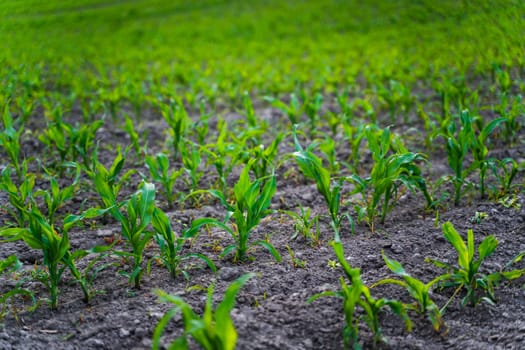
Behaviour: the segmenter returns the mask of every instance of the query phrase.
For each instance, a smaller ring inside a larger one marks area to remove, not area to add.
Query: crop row
[[[523,190],[521,159],[493,157],[490,152],[493,145],[510,146],[519,142],[524,105],[506,72],[502,72],[488,92],[483,90],[463,91],[450,85],[436,92],[439,104],[422,101],[398,82],[390,81],[388,90],[355,97],[347,90],[333,96],[302,92],[285,99],[265,98],[283,117],[273,125],[258,114],[249,95],[243,95],[240,119],[234,120],[221,116],[203,102],[196,118],[190,118],[189,107],[173,97],[152,99],[152,114],[159,113],[166,128],[166,137],[149,146],[143,131],[138,128],[141,110],[135,109],[135,120],[118,104],[108,106],[101,119],[98,109],[91,110],[98,100],[91,101],[81,115],[74,113],[79,103],[75,96],[54,95],[34,96],[32,90],[20,95],[4,91],[0,143],[8,162],[2,170],[0,187],[7,198],[0,236],[3,242],[21,241],[43,253],[43,268],[36,269],[30,277],[43,283],[48,290],[51,309],[59,306],[59,288],[66,270],[81,288],[87,303],[94,295],[93,282],[110,257],[117,257],[125,262],[122,272],[135,288],[139,288],[144,271],[150,269],[151,261],[143,262],[144,252],[155,241],[159,252],[156,257],[172,276],[187,275],[182,261],[192,258],[199,259],[215,272],[213,258],[200,253],[185,253],[188,241],[197,239],[202,229],[215,226],[232,238],[219,255],[243,263],[255,244],[267,249],[277,261],[282,260],[278,249],[268,240],[253,240],[252,233],[263,219],[276,213],[272,203],[279,183],[293,181],[313,182],[326,204],[326,213],[334,233],[333,247],[346,278],[341,278],[341,290],[322,294],[342,297],[347,324],[345,338],[347,343],[357,345],[356,306],[364,311],[364,318],[379,342],[381,338],[378,313],[386,305],[411,327],[407,309],[428,315],[436,330],[443,330],[441,315],[447,307],[438,308],[428,294],[436,286],[455,288],[456,294],[464,293],[464,303],[495,302],[494,288],[502,280],[519,278],[525,270],[505,270],[481,275],[479,268],[484,259],[493,253],[498,243],[493,236],[486,237],[475,251],[473,231],[468,231],[466,243],[450,223],[443,226],[444,235],[458,253],[458,265],[432,261],[447,272],[425,283],[409,275],[400,264],[384,255],[385,264],[401,279],[385,279],[375,285],[391,283],[404,287],[416,302],[411,304],[371,296],[370,288],[361,281],[359,269],[349,266],[343,255],[341,241],[356,225],[366,224],[373,233],[395,207],[400,197],[408,192],[423,198],[421,210],[439,214],[448,204],[461,205],[463,198],[478,191],[480,197],[500,202],[505,205],[517,205],[517,193]],[[214,313],[219,322],[210,322],[211,304],[207,306],[202,328],[198,331],[188,326],[198,318],[179,297],[162,296],[183,312],[188,334],[232,345],[235,331],[227,316],[245,276],[233,285]],[[69,233],[74,226],[106,218],[119,222],[125,249],[113,243],[84,250],[71,248]],[[166,211],[177,205],[196,207],[216,200],[224,209],[224,218],[196,218],[181,232],[175,232]],[[321,244],[318,227],[319,217],[302,207],[280,212],[293,218],[295,235],[302,235],[314,245]],[[112,161],[104,163],[98,155],[115,146],[98,137],[106,126],[120,126],[130,142],[123,150],[119,145]],[[423,125],[426,132],[415,141],[424,147],[415,152],[409,150],[410,139],[393,131],[395,126]],[[427,166],[429,154],[441,154],[447,158],[450,173],[435,177]],[[67,209],[74,197],[89,197],[83,208],[71,214]],[[17,294],[35,298],[29,289],[16,288],[1,296],[4,303]],[[36,156],[27,155],[29,140],[45,150]],[[154,335],[159,337],[166,322],[178,311],[172,311],[160,324]],[[3,261],[2,271],[17,265],[17,260],[11,257]],[[520,252],[507,266],[518,263],[524,255]],[[41,111],[44,121],[35,118]],[[136,192],[128,190],[139,184]],[[86,257],[89,263],[79,264]]]

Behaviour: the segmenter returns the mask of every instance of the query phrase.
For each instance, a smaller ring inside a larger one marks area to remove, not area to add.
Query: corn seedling
[[[37,306],[36,300],[33,294],[28,290],[20,287],[21,281],[15,287],[4,293],[0,295],[0,321],[8,314],[8,302],[14,298],[18,296],[25,298],[31,299],[32,303],[31,309]],[[0,275],[7,273],[14,273],[22,268],[22,264],[15,255],[11,255],[4,259],[0,259]]]
[[[336,143],[334,139],[330,137],[325,137],[322,142],[319,143],[319,148],[328,163],[330,173],[338,173],[340,169],[340,165],[337,159],[336,150]]]
[[[498,186],[492,190],[492,195],[495,199],[499,199],[511,193],[513,188],[517,187],[517,184],[512,184],[519,170],[519,165],[514,159],[510,158],[506,158],[501,160],[494,160],[489,162],[489,166]]]
[[[309,132],[311,137],[315,136],[316,131],[320,117],[319,113],[322,107],[324,98],[322,94],[317,93],[312,97],[305,99],[304,110],[309,122]]]
[[[170,171],[170,166],[168,157],[163,153],[159,153],[154,156],[146,155],[145,160],[146,165],[149,170],[150,175],[153,180],[160,183],[167,201],[169,208],[172,208],[177,194],[174,193],[174,186],[176,181],[182,174],[184,170],[183,168],[176,171]]]
[[[479,245],[477,249],[477,259],[475,255],[474,234],[470,228],[467,232],[467,241],[466,243],[450,222],[446,222],[442,227],[444,236],[448,242],[452,244],[458,255],[457,265],[447,263],[432,259],[425,259],[436,266],[447,270],[447,277],[439,284],[443,287],[447,287],[456,288],[453,296],[442,309],[444,310],[458,293],[462,290],[466,290],[466,294],[460,303],[464,306],[468,303],[474,307],[480,300],[491,304],[495,303],[494,287],[496,281],[503,279],[514,279],[519,277],[525,273],[525,269],[485,274],[480,271],[480,265],[494,252],[498,245],[497,239],[492,235],[485,237]],[[516,261],[520,261],[522,256],[518,255],[509,265]]]
[[[201,227],[210,225],[218,227],[224,230],[234,239],[235,243],[225,247],[220,256],[224,256],[235,251],[235,260],[242,261],[246,259],[249,248],[255,245],[260,245],[267,249],[279,263],[281,258],[276,249],[266,240],[259,240],[252,243],[249,242],[252,231],[260,222],[264,218],[273,212],[269,207],[273,196],[276,190],[276,176],[272,174],[269,179],[257,179],[251,182],[250,175],[250,166],[245,166],[241,173],[238,181],[234,187],[234,199],[230,205],[225,194],[217,190],[197,191],[196,194],[206,192],[218,199],[227,211],[227,214],[223,222],[212,218],[201,218],[193,221],[191,226],[186,234],[191,236],[200,230]]]
[[[227,178],[235,165],[238,154],[239,145],[235,143],[226,141],[227,133],[227,125],[224,120],[220,120],[217,127],[218,131],[217,141],[213,144],[206,145],[202,147],[202,152],[207,155],[207,162],[212,164],[216,170],[218,177],[218,187],[221,192],[225,193],[227,189]]]
[[[351,223],[352,221],[348,215],[340,215],[340,209],[342,180],[332,183],[329,170],[323,167],[321,159],[320,159],[308,149],[303,149],[298,140],[295,126],[293,134],[294,137],[295,151],[293,155],[301,171],[305,177],[314,180],[318,190],[324,198],[327,205],[331,220],[331,223],[336,239],[340,236],[340,229],[342,221],[346,216]]]
[[[136,155],[139,156],[145,153],[147,148],[147,146],[142,147],[140,143],[140,137],[138,133],[135,128],[134,123],[130,116],[126,114],[125,117],[124,129],[127,133],[130,139],[130,141]],[[147,135],[143,135],[144,139]]]
[[[27,161],[24,161],[22,168],[23,179],[18,187],[15,183],[14,183],[11,176],[12,168],[7,167],[2,170],[1,175],[0,189],[7,193],[11,207],[6,207],[7,213],[15,220],[18,227],[24,227],[28,222],[27,211],[34,203],[33,193],[35,184],[35,175],[27,172]]]
[[[2,116],[3,128],[0,132],[0,146],[7,155],[13,168],[15,169],[18,178],[21,182],[23,179],[23,173],[21,155],[21,136],[24,130],[22,125],[16,130],[9,108],[9,104],[6,102]]]
[[[182,157],[183,168],[187,175],[186,183],[190,190],[190,192],[195,191],[199,188],[199,183],[204,173],[203,171],[199,170],[201,163],[201,151],[199,147],[192,142],[188,140],[183,140],[183,145],[180,151],[181,159]]]
[[[201,260],[206,263],[209,268],[214,272],[216,271],[216,267],[210,259],[201,253],[182,254],[185,242],[192,237],[185,236],[179,236],[174,232],[168,216],[163,211],[156,207],[153,212],[152,221],[152,226],[155,232],[154,238],[160,249],[160,258],[163,264],[168,270],[173,278],[176,278],[181,272],[187,279],[188,277],[187,273],[181,266],[182,261],[192,258],[196,258]]]
[[[130,282],[134,283],[135,288],[140,288],[140,283],[143,271],[142,264],[144,250],[154,235],[154,232],[148,229],[151,222],[155,205],[155,187],[153,183],[143,182],[141,188],[131,196],[129,200],[118,203],[112,188],[103,178],[95,177],[95,185],[99,194],[101,195],[103,203],[110,213],[121,225],[121,234],[131,247],[131,253],[125,252],[118,252],[118,254],[125,257],[130,256],[133,260],[131,273],[125,273],[129,278]]]
[[[97,151],[93,152],[92,159],[92,170],[86,170],[86,172],[93,182],[97,191],[101,197],[110,195],[105,190],[110,191],[115,199],[117,199],[123,184],[127,182],[128,180],[136,171],[135,169],[129,169],[121,175],[129,150],[129,146],[122,152],[121,147],[117,145],[117,154],[108,170],[98,159]],[[112,205],[110,203],[106,208]]]
[[[474,132],[472,128],[472,120],[467,110],[463,110],[460,114],[459,118],[460,122],[460,128],[458,131],[456,123],[450,123],[444,136],[446,140],[446,149],[448,162],[450,167],[453,171],[452,180],[455,192],[454,199],[454,205],[459,205],[462,192],[462,188],[465,182],[465,179],[468,174],[468,169],[464,169],[464,161],[471,147],[473,141],[472,136]]]
[[[521,95],[517,95],[513,97],[507,94],[500,94],[500,103],[492,108],[497,114],[506,119],[504,131],[504,135],[507,142],[515,142],[517,137],[518,133],[521,129],[523,121],[521,120],[524,112],[525,112],[525,104]]]
[[[181,101],[177,102],[173,99],[170,99],[169,104],[159,102],[159,106],[163,117],[169,127],[170,139],[169,143],[170,143],[174,153],[174,159],[179,160],[183,146],[183,140],[190,122],[191,121],[188,116],[185,108]]]
[[[290,96],[290,101],[288,105],[286,103],[276,98],[267,96],[268,97],[263,98],[270,103],[274,107],[278,109],[285,114],[292,125],[300,124],[302,114],[304,109],[304,107],[297,97],[293,92]]]
[[[385,284],[393,284],[398,285],[407,290],[411,297],[415,300],[414,304],[408,305],[406,306],[422,315],[427,315],[437,333],[444,325],[441,315],[441,311],[432,299],[430,295],[432,288],[439,282],[449,277],[446,275],[441,275],[427,283],[425,283],[420,280],[409,275],[398,261],[389,258],[382,252],[383,258],[388,268],[394,273],[402,278],[404,280],[393,279],[387,278],[375,283],[374,286]]]
[[[361,161],[360,151],[362,142],[366,138],[365,130],[368,128],[378,128],[373,124],[361,124],[357,127],[355,127],[349,123],[345,122],[342,126],[343,133],[344,135],[344,139],[349,143],[351,151],[346,161],[342,163],[353,172],[357,172],[359,169],[359,165]]]
[[[160,300],[175,305],[175,307],[169,311],[161,318],[154,331],[152,349],[156,350],[160,349],[160,339],[169,321],[179,313],[182,313],[182,321],[184,325],[184,331],[182,335],[169,345],[169,349],[189,349],[188,337],[192,337],[203,349],[210,350],[234,350],[238,338],[236,329],[230,314],[235,304],[235,299],[239,291],[248,280],[254,276],[253,274],[245,274],[233,282],[227,289],[221,302],[214,309],[212,299],[215,286],[212,284],[208,287],[206,303],[202,317],[199,317],[183,299],[177,296],[170,295],[162,291],[157,291]]]
[[[308,302],[312,302],[321,297],[330,296],[334,296],[343,299],[343,309],[345,317],[346,325],[343,332],[344,338],[345,348],[362,349],[359,339],[359,324],[362,318],[373,333],[374,348],[381,341],[385,341],[382,335],[379,320],[379,313],[385,307],[389,307],[392,312],[401,318],[404,322],[407,330],[411,330],[412,324],[407,312],[406,306],[399,301],[382,298],[377,299],[372,296],[370,290],[362,281],[360,269],[351,267],[346,260],[341,242],[333,241],[332,245],[340,265],[342,268],[349,283],[346,282],[344,277],[340,278],[341,291],[329,291],[318,294],[310,298]],[[356,315],[359,307],[364,313],[360,316]]]
[[[489,135],[501,124],[507,121],[505,118],[496,118],[491,121],[482,127],[479,128],[480,130],[478,135],[472,134],[471,137],[471,150],[474,161],[470,168],[476,168],[479,170],[480,190],[481,198],[484,198],[486,193],[485,188],[486,177],[488,168],[491,161],[488,157],[488,149],[487,144]]]
[[[262,178],[267,177],[276,166],[276,159],[278,155],[278,147],[284,137],[284,133],[281,132],[276,135],[274,139],[268,147],[265,147],[264,144],[259,144],[248,150],[244,153],[240,153],[241,159],[245,164],[250,164],[251,170],[256,178]]]
[[[295,268],[305,268],[306,264],[306,260],[302,260],[297,257],[295,252],[293,250],[289,245],[284,246],[287,250],[290,256],[292,266]]]
[[[293,221],[294,234],[290,237],[293,241],[295,239],[300,235],[311,242],[312,245],[318,246],[321,244],[320,237],[319,217],[320,216],[316,215],[312,217],[311,208],[300,207],[300,214],[294,211],[290,211],[286,210],[281,212],[290,217]]]
[[[45,190],[39,190],[34,193],[33,197],[35,198],[42,197],[46,205],[47,211],[47,219],[50,224],[53,225],[56,219],[56,213],[59,208],[63,207],[65,203],[69,200],[74,197],[79,178],[80,178],[80,168],[77,167],[77,174],[75,179],[72,184],[61,189],[56,178],[51,176],[49,180],[50,181],[50,185],[49,189]]]
[[[432,207],[434,202],[426,187],[426,183],[416,162],[427,160],[422,154],[408,152],[401,143],[392,141],[392,136],[388,128],[379,133],[369,127],[366,132],[369,147],[371,151],[374,163],[369,177],[363,178],[356,174],[352,175],[350,179],[356,186],[354,193],[361,193],[361,201],[355,203],[354,206],[358,214],[358,221],[365,220],[373,232],[378,209],[381,205],[380,223],[384,223],[388,213],[393,209],[398,192],[402,186],[414,192],[416,188],[424,194],[428,207]],[[392,149],[393,153],[388,154]]]
[[[95,137],[97,130],[103,126],[104,120],[98,120],[89,124],[74,125],[70,124],[63,120],[62,109],[58,106],[52,110],[52,120],[39,136],[39,140],[51,149],[56,149],[60,157],[60,165],[67,160],[76,161],[79,156],[87,169],[91,164],[91,150],[95,144]]]
[[[96,209],[89,210],[79,216],[69,215],[64,220],[60,235],[53,225],[49,223],[36,206],[27,211],[27,215],[29,222],[28,227],[7,228],[0,230],[0,236],[5,238],[2,242],[8,242],[12,241],[23,240],[30,248],[42,251],[44,257],[43,262],[46,269],[41,276],[40,280],[48,289],[50,296],[49,302],[52,309],[58,308],[58,299],[59,285],[62,279],[62,275],[67,267],[75,279],[79,283],[84,294],[84,301],[89,302],[91,295],[89,288],[81,273],[76,267],[74,254],[72,254],[70,245],[68,231],[77,221],[87,218],[92,218],[100,215],[102,212]]]
[[[412,95],[410,89],[402,83],[395,80],[389,80],[388,84],[382,85],[377,86],[377,92],[380,98],[381,98],[388,108],[391,122],[396,122],[396,114],[399,109],[403,114],[405,123],[407,122],[408,114],[414,103],[415,98]]]

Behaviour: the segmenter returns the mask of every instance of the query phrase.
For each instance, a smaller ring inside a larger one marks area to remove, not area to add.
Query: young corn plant
[[[217,190],[197,191],[197,193],[207,192],[219,200],[223,206],[227,210],[227,214],[223,222],[213,218],[201,218],[193,221],[191,226],[185,234],[192,236],[198,232],[201,227],[210,225],[218,227],[224,230],[233,238],[235,243],[225,247],[220,256],[225,256],[231,252],[235,253],[234,260],[238,261],[242,261],[246,260],[249,248],[255,245],[260,245],[267,249],[279,263],[281,258],[277,250],[266,240],[259,240],[254,242],[250,242],[250,237],[253,230],[260,222],[263,219],[273,212],[269,207],[273,196],[276,190],[276,176],[272,174],[269,179],[257,179],[251,182],[250,175],[250,166],[245,166],[241,173],[238,181],[234,187],[234,197],[231,205],[227,199],[226,194]]]
[[[384,102],[387,106],[389,111],[391,121],[396,123],[396,114],[399,109],[403,114],[404,122],[407,123],[408,114],[414,103],[415,98],[412,95],[410,89],[402,83],[395,80],[389,80],[388,84],[384,85],[378,85],[377,90],[379,96]]]
[[[227,190],[227,178],[232,171],[236,163],[241,146],[236,143],[227,141],[228,131],[227,125],[224,120],[220,120],[217,127],[218,131],[217,139],[215,143],[209,144],[202,146],[202,153],[207,156],[207,163],[213,165],[216,170],[218,176],[217,185],[218,189],[225,194]]]
[[[525,269],[521,269],[508,271],[500,271],[487,274],[480,271],[481,264],[494,252],[498,245],[497,239],[492,235],[485,237],[482,242],[478,245],[476,258],[474,238],[473,230],[469,229],[467,232],[467,239],[466,243],[450,222],[446,222],[442,227],[444,236],[449,243],[453,246],[456,251],[458,256],[457,265],[447,263],[432,259],[425,259],[436,266],[447,270],[446,278],[440,283],[441,287],[447,288],[448,287],[455,288],[455,291],[448,303],[442,308],[443,312],[457,294],[462,290],[467,291],[461,302],[463,306],[468,303],[473,307],[481,301],[486,302],[490,304],[494,304],[496,300],[494,293],[495,283],[503,279],[513,280],[525,274]],[[525,252],[519,255],[506,265],[507,267],[522,259]]]
[[[521,95],[517,95],[513,97],[507,94],[500,94],[500,103],[494,106],[493,109],[500,117],[506,118],[506,122],[504,126],[503,134],[506,142],[513,143],[517,141],[517,136],[522,127],[523,122],[522,118],[525,111],[525,104]]]
[[[141,146],[140,142],[140,138],[139,134],[136,130],[134,123],[130,116],[126,114],[125,117],[124,131],[126,131],[130,139],[131,144],[134,151],[137,156],[145,154],[147,149],[147,145]],[[145,139],[147,135],[145,133],[141,136]]]
[[[305,177],[314,180],[318,190],[324,198],[327,205],[331,221],[331,225],[337,240],[340,236],[340,229],[342,222],[345,217],[352,223],[351,218],[347,215],[341,215],[340,211],[342,180],[332,183],[330,171],[324,167],[323,167],[321,159],[319,158],[308,149],[303,149],[299,142],[295,127],[293,133],[295,147],[295,151],[292,155],[295,159],[301,171]]]
[[[490,134],[501,124],[507,122],[506,118],[497,118],[492,120],[481,128],[477,136],[474,132],[471,136],[471,150],[474,161],[470,167],[479,169],[480,191],[481,198],[485,198],[486,194],[485,184],[486,182],[487,170],[489,169],[491,161],[488,157],[488,149],[487,145]]]
[[[28,308],[31,310],[37,306],[37,302],[33,293],[26,289],[20,287],[20,281],[15,287],[4,293],[0,295],[0,321],[9,313],[8,306],[8,302],[14,298],[18,296],[24,298],[31,299],[32,303],[32,307]],[[22,264],[15,255],[11,255],[4,259],[0,259],[0,275],[10,273],[15,273],[21,269]]]
[[[468,174],[468,169],[464,169],[464,161],[472,145],[474,132],[472,128],[472,120],[468,111],[464,110],[460,114],[459,118],[460,122],[460,128],[458,131],[456,123],[450,123],[445,134],[441,135],[446,138],[446,149],[448,162],[450,167],[453,171],[452,180],[455,192],[454,199],[454,205],[459,205],[462,193],[462,188],[465,182],[465,179]]]
[[[388,213],[393,209],[398,192],[403,185],[414,193],[416,189],[422,192],[425,197],[428,207],[432,207],[434,202],[426,186],[426,182],[417,163],[427,159],[421,154],[408,152],[401,143],[392,141],[392,136],[388,127],[379,133],[372,128],[367,128],[366,133],[369,147],[371,151],[374,163],[369,177],[363,178],[356,174],[352,175],[350,179],[356,186],[354,193],[360,193],[362,199],[354,205],[358,215],[358,221],[365,220],[373,233],[376,216],[381,206],[380,224],[384,223]]]
[[[92,170],[87,170],[86,172],[93,182],[97,191],[101,197],[106,196],[105,192],[100,192],[100,190],[105,190],[107,187],[100,184],[105,183],[111,192],[113,197],[117,199],[122,187],[136,171],[135,169],[130,169],[122,174],[125,161],[130,148],[128,147],[122,152],[121,147],[117,145],[117,154],[109,169],[99,162],[97,152],[94,152],[92,156]]]
[[[95,177],[95,184],[97,191],[100,195],[105,206],[109,212],[121,225],[121,234],[131,247],[131,253],[127,252],[117,252],[120,256],[132,258],[132,272],[123,274],[128,276],[130,283],[133,283],[135,288],[139,289],[143,271],[142,263],[144,250],[153,237],[155,232],[149,230],[149,226],[152,221],[153,213],[155,206],[155,187],[153,183],[143,182],[140,189],[132,195],[130,200],[118,203],[110,184],[101,177]]]
[[[177,102],[173,99],[170,99],[169,104],[159,102],[159,106],[163,117],[169,127],[170,139],[170,143],[173,149],[174,155],[174,159],[178,161],[181,154],[181,150],[183,147],[183,140],[191,121],[182,102]]]
[[[53,225],[57,217],[56,213],[58,209],[64,206],[66,202],[74,197],[79,178],[80,178],[80,168],[77,167],[77,174],[76,178],[72,184],[61,189],[60,188],[57,179],[54,177],[49,177],[50,185],[49,189],[36,191],[33,196],[35,198],[42,197],[46,205],[47,209],[47,219],[50,224]]]
[[[231,311],[235,305],[235,299],[240,290],[247,281],[255,275],[252,274],[245,274],[233,282],[226,290],[223,300],[213,309],[213,300],[214,284],[211,284],[208,288],[207,298],[202,317],[195,313],[189,304],[178,296],[170,295],[162,291],[157,291],[161,301],[167,302],[176,306],[169,311],[161,318],[154,331],[152,349],[157,350],[161,348],[161,337],[170,320],[180,313],[182,314],[182,321],[184,325],[184,331],[182,335],[171,343],[168,348],[173,349],[189,349],[188,337],[192,337],[203,349],[210,350],[234,350],[235,348],[238,336],[232,319],[230,315]]]
[[[202,160],[200,147],[195,144],[189,140],[184,139],[183,142],[183,146],[180,151],[181,159],[182,157],[183,169],[187,173],[187,178],[185,178],[186,183],[190,190],[190,192],[196,191],[199,187],[200,180],[204,174],[204,172],[200,170],[201,162]]]
[[[518,185],[513,183],[514,180],[520,169],[519,165],[514,159],[510,158],[503,158],[505,159],[491,161],[489,164],[490,169],[495,179],[498,186],[491,190],[492,194],[490,196],[496,199],[500,199],[510,194]]]
[[[268,147],[266,147],[261,143],[246,151],[239,153],[240,160],[246,164],[250,164],[251,170],[256,178],[266,178],[276,166],[276,161],[278,154],[278,147],[285,135],[285,134],[281,132],[276,135],[274,139]]]
[[[187,273],[182,267],[181,265],[184,260],[195,258],[202,260],[214,272],[216,272],[216,268],[213,262],[205,255],[198,253],[181,254],[184,248],[184,244],[192,237],[186,235],[178,236],[174,231],[168,216],[163,211],[156,207],[153,212],[152,221],[152,226],[155,232],[154,238],[160,249],[160,255],[159,257],[162,263],[168,270],[173,278],[175,278],[181,273],[188,279],[189,277]]]
[[[292,235],[291,239],[294,240],[300,235],[311,242],[312,245],[317,246],[321,245],[320,235],[319,218],[318,214],[312,217],[311,208],[300,207],[300,213],[293,211],[284,210],[283,213],[290,217],[293,221],[294,234]]]
[[[75,258],[71,250],[68,232],[73,225],[80,220],[86,218],[92,218],[100,215],[100,211],[95,209],[89,210],[82,215],[78,216],[70,215],[64,219],[60,235],[54,225],[50,224],[44,215],[35,206],[26,212],[29,222],[27,227],[23,227],[5,228],[0,230],[0,237],[5,237],[0,243],[13,241],[22,240],[32,249],[42,250],[43,256],[43,263],[46,268],[42,276],[41,281],[47,287],[50,296],[49,301],[51,309],[56,309],[58,305],[59,286],[61,282],[64,271],[68,269],[75,280],[79,283],[84,295],[84,301],[88,302],[92,295],[86,282],[81,273],[77,268],[75,262]]]
[[[175,183],[185,170],[182,168],[177,171],[170,171],[170,166],[168,157],[163,153],[158,153],[154,156],[150,155],[146,155],[145,160],[146,166],[149,170],[151,178],[155,181],[160,183],[168,204],[168,208],[172,208],[177,195],[174,191],[174,187]]]
[[[288,105],[286,103],[276,98],[267,96],[268,97],[263,98],[270,103],[274,107],[281,111],[285,114],[292,125],[300,124],[302,114],[304,109],[304,107],[297,97],[293,92],[290,96],[290,101]]]
[[[304,105],[304,109],[305,113],[308,118],[309,128],[309,133],[311,137],[315,136],[317,128],[318,128],[318,124],[320,117],[319,113],[322,107],[324,99],[322,94],[316,93],[314,96],[306,99],[306,103]]]
[[[406,306],[399,301],[382,298],[377,299],[372,296],[369,288],[362,281],[360,269],[351,267],[344,256],[344,250],[341,242],[335,241],[332,244],[337,258],[342,268],[349,283],[348,284],[342,276],[340,279],[341,290],[335,292],[329,291],[318,294],[310,298],[308,302],[312,302],[321,297],[330,296],[334,296],[343,299],[343,309],[345,317],[346,325],[343,332],[345,348],[362,349],[362,345],[359,342],[359,323],[363,319],[373,333],[373,337],[374,349],[380,342],[384,342],[379,321],[379,314],[384,307],[389,307],[391,311],[402,319],[408,332],[411,330],[412,324],[407,312]],[[359,308],[364,312],[361,316],[356,315]]]
[[[422,315],[427,315],[433,326],[435,331],[437,332],[444,327],[441,311],[432,299],[430,295],[432,288],[439,282],[448,277],[447,275],[442,275],[426,283],[409,275],[398,261],[389,258],[382,252],[383,258],[388,268],[394,273],[402,278],[404,280],[393,279],[389,278],[381,280],[373,285],[375,286],[373,287],[384,284],[394,284],[403,287],[415,301],[412,305],[407,305],[408,308],[413,310]]]
[[[11,218],[15,220],[16,227],[24,227],[28,224],[27,210],[34,205],[34,200],[33,195],[36,177],[35,174],[27,172],[27,161],[24,161],[22,167],[23,179],[18,187],[12,180],[12,167],[7,167],[2,170],[1,175],[0,189],[7,193],[10,206],[6,206],[5,209]]]
[[[9,109],[9,103],[6,103],[2,116],[3,128],[0,132],[0,146],[7,155],[13,168],[16,172],[19,181],[23,181],[23,162],[21,158],[21,136],[24,130],[22,124],[16,131],[14,122]]]

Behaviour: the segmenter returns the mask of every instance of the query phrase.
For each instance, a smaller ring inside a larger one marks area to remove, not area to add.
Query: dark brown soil
[[[344,316],[341,299],[326,297],[307,304],[308,299],[317,293],[338,289],[342,270],[330,266],[335,256],[329,243],[334,235],[328,223],[326,206],[312,183],[286,171],[295,166],[291,161],[278,170],[278,191],[273,199],[272,209],[298,210],[298,206],[311,207],[314,214],[321,214],[321,244],[315,247],[302,237],[292,240],[293,224],[288,217],[277,212],[261,223],[253,233],[252,240],[268,238],[284,258],[279,264],[262,247],[252,250],[248,262],[235,264],[230,258],[220,259],[216,247],[230,245],[231,238],[216,228],[201,234],[186,252],[202,252],[211,257],[219,269],[215,275],[198,261],[188,261],[189,281],[182,276],[173,279],[163,267],[153,263],[150,274],[144,276],[142,288],[136,291],[119,272],[128,268],[118,257],[109,257],[104,261],[114,263],[99,273],[93,285],[100,293],[88,304],[83,303],[80,290],[66,273],[61,290],[58,311],[52,311],[44,300],[34,312],[23,311],[30,303],[18,299],[11,305],[19,311],[10,310],[0,327],[0,349],[146,349],[151,347],[153,328],[171,305],[158,302],[155,289],[178,295],[200,312],[206,299],[205,287],[214,282],[218,299],[233,280],[247,272],[257,273],[240,292],[232,316],[238,331],[238,349],[343,349]],[[477,190],[464,197],[460,206],[454,207],[449,200],[439,214],[425,211],[422,197],[408,193],[403,195],[383,226],[378,224],[373,235],[366,225],[356,225],[354,234],[346,222],[342,228],[342,238],[348,263],[361,269],[364,282],[369,286],[383,278],[394,277],[382,259],[381,252],[401,262],[410,274],[427,282],[444,272],[425,261],[427,257],[454,263],[458,257],[450,244],[444,239],[440,225],[450,220],[462,235],[470,228],[474,229],[477,244],[488,234],[494,234],[500,242],[496,252],[485,261],[481,269],[487,273],[499,270],[518,253],[525,250],[525,199],[520,189],[517,196],[519,207],[508,208],[494,201],[480,200]],[[437,334],[428,319],[413,313],[414,330],[406,332],[399,319],[388,311],[381,313],[381,326],[386,341],[380,348],[405,349],[519,349],[525,347],[525,281],[523,277],[515,281],[501,283],[496,290],[497,304],[493,306],[485,303],[473,307],[460,305],[461,294],[450,304],[443,318],[448,330]],[[119,234],[120,226],[111,220],[98,221],[94,227],[76,228],[71,233],[73,250],[101,245]],[[219,204],[206,200],[197,208],[188,203],[185,208],[167,210],[159,193],[159,205],[168,212],[175,228],[179,232],[195,218],[207,216],[222,218],[226,213]],[[110,165],[116,144],[128,144],[127,135],[108,122],[96,137],[101,140],[101,158]],[[0,244],[0,259],[16,253],[28,272],[41,260],[41,253],[28,248],[23,242]],[[152,153],[162,148],[165,124],[153,114],[146,116],[138,127],[149,130],[149,148]],[[61,212],[79,213],[81,209],[98,204],[96,195],[88,187]],[[427,172],[432,181],[449,172],[444,154],[437,151],[431,157]],[[371,290],[374,295],[411,302],[407,292],[396,286],[381,286]],[[163,340],[166,344],[182,332],[181,321],[178,317],[168,328]],[[517,159],[523,158],[525,148],[520,144],[509,149],[501,146],[492,153],[510,154]],[[285,120],[275,110],[261,110],[259,115],[272,125]],[[43,157],[39,142],[25,141],[24,146],[27,156]],[[23,284],[41,300],[48,294],[39,282],[29,281]],[[432,295],[438,306],[444,306],[454,291],[434,290]],[[364,323],[360,326],[360,339],[366,349],[372,347],[372,334]],[[141,176],[135,175],[121,195],[125,197],[135,190]],[[295,267],[286,248],[287,244],[305,264],[304,268]],[[2,276],[0,290],[4,292],[16,283],[10,276]],[[131,155],[127,165],[148,173],[138,158]],[[396,132],[410,134],[408,124],[393,127]],[[282,145],[282,153],[292,151],[289,137]],[[158,251],[152,243],[145,254],[148,259]],[[205,175],[202,186],[206,188],[214,179],[213,175]],[[477,223],[473,219],[478,211],[489,216]],[[411,141],[408,148],[418,150],[418,139]],[[1,193],[0,204],[7,204],[6,194]],[[233,122],[239,115],[230,114],[224,116]],[[6,214],[0,214],[0,222],[8,222]],[[523,173],[516,182],[523,184]],[[186,190],[182,181],[177,189]],[[514,267],[525,267],[522,261]],[[340,154],[348,153],[342,146]],[[119,248],[127,249],[123,242]]]

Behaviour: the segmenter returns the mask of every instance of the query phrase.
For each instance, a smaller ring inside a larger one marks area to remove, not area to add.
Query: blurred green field
[[[417,81],[430,82],[445,75],[488,73],[492,66],[524,66],[525,4],[521,1],[378,1],[343,1],[339,0],[311,1],[285,1],[265,0],[243,1],[173,1],[159,0],[109,1],[93,0],[71,1],[5,0],[0,5],[0,55],[2,62],[1,74],[4,78],[17,72],[31,76],[34,84],[85,93],[124,84],[162,85],[171,91],[183,91],[188,100],[200,95],[209,97],[226,96],[234,98],[246,90],[259,94],[290,92],[299,86],[327,93],[356,82],[395,79],[410,84]]]

